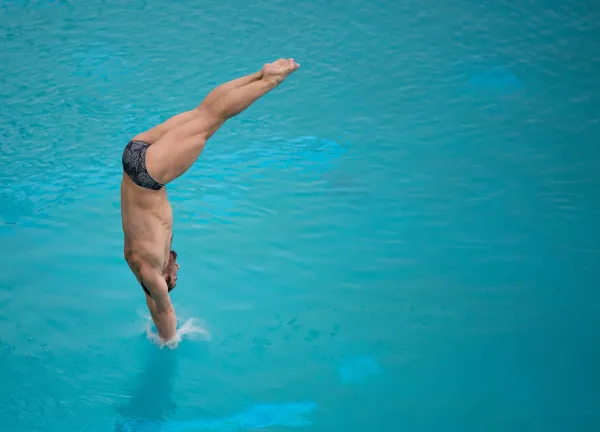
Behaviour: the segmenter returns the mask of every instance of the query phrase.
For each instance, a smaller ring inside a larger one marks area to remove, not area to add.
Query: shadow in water
[[[177,363],[178,350],[163,349],[159,350],[153,346],[149,347],[148,362],[144,370],[140,376],[138,384],[132,397],[127,404],[116,408],[122,418],[115,424],[115,432],[152,431],[159,431],[165,419],[172,416],[176,410],[176,406],[172,398],[172,389]]]
[[[226,431],[244,429],[265,429],[273,427],[305,427],[314,424],[310,417],[316,409],[316,403],[311,401],[287,403],[271,403],[251,405],[236,414],[215,418],[201,417],[184,420],[175,420],[176,405],[172,399],[172,387],[179,356],[181,355],[181,348],[175,350],[165,349],[161,350],[151,347],[147,366],[139,378],[139,382],[131,399],[125,404],[117,408],[120,418],[115,424],[114,432],[180,432],[206,430],[211,431]],[[193,355],[197,359],[199,355]]]

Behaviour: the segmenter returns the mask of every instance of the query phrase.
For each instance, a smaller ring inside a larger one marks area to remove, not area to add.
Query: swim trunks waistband
[[[149,146],[147,142],[131,140],[127,145],[123,153],[122,160],[123,169],[134,183],[141,187],[152,190],[160,190],[164,185],[157,182],[150,176],[146,168],[146,152]]]

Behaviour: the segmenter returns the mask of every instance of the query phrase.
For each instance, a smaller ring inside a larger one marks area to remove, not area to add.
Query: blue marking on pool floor
[[[338,367],[338,372],[343,383],[353,383],[362,381],[372,376],[377,375],[382,373],[382,369],[374,358],[366,356],[359,357],[356,357],[347,361]]]
[[[313,136],[303,136],[292,140],[289,143],[290,146],[298,150],[297,156],[307,162],[316,162],[321,168],[330,169],[333,162],[347,152],[346,149],[341,146],[334,141]]]
[[[273,145],[269,143],[261,143],[257,146],[254,156],[245,152],[240,156],[250,157],[249,164],[262,168],[271,167],[280,170],[293,169],[308,172],[324,173],[334,168],[334,162],[347,152],[345,148],[334,141],[314,136],[301,136],[296,138],[287,140],[279,141],[277,145]]]
[[[469,80],[469,84],[471,88],[481,91],[491,92],[503,94],[508,94],[516,92],[521,88],[521,84],[517,76],[510,71],[502,67],[494,67],[473,76]]]
[[[334,141],[313,136],[303,136],[289,140],[275,139],[277,144],[270,142],[257,142],[242,151],[232,152],[225,155],[206,155],[212,170],[211,172],[203,172],[202,177],[208,178],[202,182],[216,181],[221,184],[227,177],[244,175],[242,171],[254,178],[260,178],[267,177],[275,171],[282,170],[311,173],[318,175],[327,173],[334,168],[334,164],[347,150]],[[187,212],[188,216],[202,220],[206,218],[201,215],[208,213],[221,222],[227,222],[228,218],[234,215],[236,200],[230,197],[212,193],[204,193],[193,198],[200,201],[199,205],[195,205],[196,210]],[[171,202],[177,202],[188,201],[181,195],[176,193],[171,196]],[[237,164],[244,164],[243,168],[238,167],[238,172],[233,171],[231,167]]]
[[[257,404],[235,415],[214,419],[201,418],[190,420],[178,420],[159,422],[155,421],[128,419],[124,422],[115,424],[115,432],[179,432],[204,430],[211,431],[232,431],[240,429],[264,429],[274,427],[307,427],[314,423],[307,417],[316,410],[316,402],[300,402],[298,403],[270,404]]]

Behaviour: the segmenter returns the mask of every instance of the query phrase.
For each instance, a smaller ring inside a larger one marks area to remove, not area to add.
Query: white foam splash
[[[152,319],[150,318],[147,323],[145,331],[149,341],[157,345],[162,349],[166,346],[171,349],[175,349],[183,339],[196,340],[201,340],[205,341],[210,340],[211,336],[208,330],[204,327],[202,322],[195,318],[187,319],[182,325],[177,328],[175,338],[165,342],[158,334],[153,327]]]

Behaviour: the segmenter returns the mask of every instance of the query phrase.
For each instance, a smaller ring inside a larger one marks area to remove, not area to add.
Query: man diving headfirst
[[[259,72],[225,83],[211,91],[196,108],[174,116],[155,127],[134,137],[126,146],[122,159],[124,173],[121,185],[121,206],[125,259],[145,293],[146,302],[161,339],[166,342],[172,340],[176,333],[176,316],[168,294],[176,286],[178,265],[176,261],[177,255],[171,248],[172,238],[172,210],[168,200],[165,185],[184,174],[198,158],[209,138],[230,118],[240,113],[261,97],[282,83],[299,65],[292,59],[280,59],[263,67]]]

